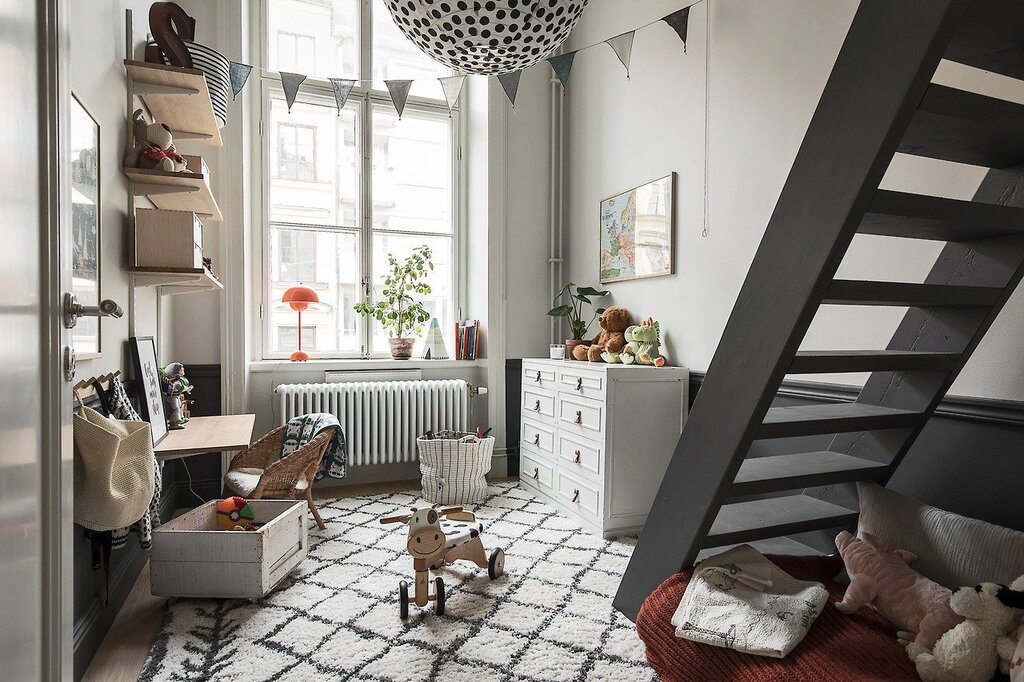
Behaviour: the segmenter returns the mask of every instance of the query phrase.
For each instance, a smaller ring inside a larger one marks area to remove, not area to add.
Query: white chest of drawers
[[[523,361],[520,478],[528,488],[593,531],[608,537],[637,533],[642,528],[675,447],[688,411],[688,371],[683,368],[615,365],[574,361],[527,359]]]

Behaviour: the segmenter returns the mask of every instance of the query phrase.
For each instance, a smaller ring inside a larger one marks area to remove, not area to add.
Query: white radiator
[[[414,462],[417,458],[416,438],[428,431],[453,430],[468,430],[470,385],[464,380],[421,380],[306,384],[286,384],[278,386],[275,391],[280,397],[281,425],[294,416],[310,413],[325,412],[335,415],[341,424],[347,441],[349,465],[356,466],[387,463]]]

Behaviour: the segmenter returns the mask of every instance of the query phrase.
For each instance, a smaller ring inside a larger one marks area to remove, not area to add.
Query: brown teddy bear
[[[590,346],[576,346],[573,350],[573,357],[577,360],[588,360],[592,362],[598,362],[602,360],[602,352],[620,353],[626,344],[624,333],[625,329],[630,325],[630,313],[624,306],[612,305],[605,309],[598,319],[601,330]]]
[[[133,113],[133,131],[135,139],[135,145],[128,153],[125,160],[125,166],[135,168],[154,169],[172,172],[187,172],[187,162],[176,150],[170,128],[166,124],[155,122],[150,124],[146,120],[143,112],[140,108]]]

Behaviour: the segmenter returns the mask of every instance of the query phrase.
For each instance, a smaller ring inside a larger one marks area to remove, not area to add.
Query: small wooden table
[[[206,453],[243,450],[249,447],[251,440],[255,418],[254,414],[194,417],[187,422],[184,429],[170,431],[153,449],[158,461]]]

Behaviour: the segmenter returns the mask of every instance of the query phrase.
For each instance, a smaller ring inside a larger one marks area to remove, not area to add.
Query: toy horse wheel
[[[495,548],[491,554],[488,563],[488,575],[491,580],[496,579],[502,575],[504,571],[504,566],[505,556],[502,548]]]
[[[408,582],[404,581],[400,581],[399,588],[400,618],[403,620],[407,619],[409,615],[409,601]]]
[[[441,577],[437,577],[435,580],[435,613],[439,616],[443,615],[445,610],[445,590],[444,583]]]

